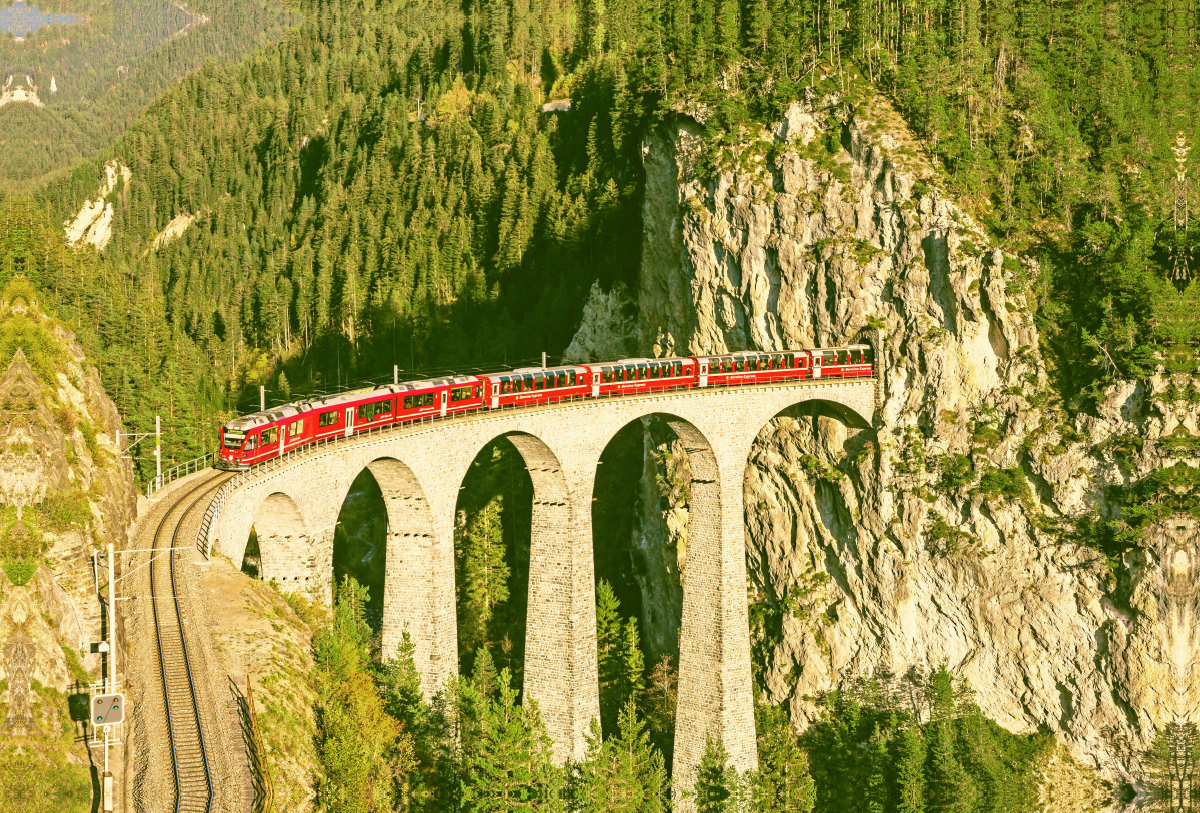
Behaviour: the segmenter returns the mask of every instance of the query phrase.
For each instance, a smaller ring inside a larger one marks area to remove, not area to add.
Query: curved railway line
[[[177,813],[212,813],[214,797],[214,783],[210,761],[210,746],[206,741],[183,621],[176,581],[177,542],[188,515],[232,476],[218,474],[200,481],[178,496],[164,513],[154,533],[149,570],[150,596],[157,643],[160,680],[172,760],[175,794],[173,810]],[[164,546],[164,533],[171,517],[176,517],[169,540]],[[161,559],[165,555],[165,568]]]

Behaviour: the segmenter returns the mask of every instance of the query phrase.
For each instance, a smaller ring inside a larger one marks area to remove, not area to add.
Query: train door
[[[440,416],[444,417],[447,413],[447,399],[448,393],[446,390],[442,390],[440,397]]]
[[[495,409],[499,407],[499,395],[500,383],[492,383],[491,404],[491,408]]]
[[[709,363],[706,361],[700,361],[699,376],[698,387],[706,387],[708,380],[708,371]]]
[[[344,436],[349,437],[352,435],[353,431],[354,407],[350,407],[345,410],[345,419]]]
[[[822,370],[822,353],[818,351],[811,354],[812,362],[812,373],[811,377],[814,379],[820,378]]]

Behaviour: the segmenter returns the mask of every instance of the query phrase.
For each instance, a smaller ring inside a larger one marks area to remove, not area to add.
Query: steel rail
[[[176,719],[171,706],[171,678],[179,678],[178,669],[173,674],[168,668],[163,632],[164,623],[159,614],[155,562],[159,556],[153,556],[150,562],[150,595],[159,654],[160,672],[175,786],[174,813],[181,813],[185,799],[184,773],[181,769],[181,751],[184,744],[177,742],[181,735],[182,720]],[[176,581],[175,556],[171,554],[169,572],[171,589],[179,637],[178,652],[171,655],[182,655],[183,676],[188,686],[200,758],[204,771],[204,813],[210,813],[214,796],[213,782],[187,646]],[[159,541],[170,517],[197,491],[202,491],[180,513],[171,538],[169,549],[174,548],[184,522],[200,501],[224,484],[230,478],[219,475],[200,482],[188,489],[166,510],[156,529],[151,550],[159,550]]]

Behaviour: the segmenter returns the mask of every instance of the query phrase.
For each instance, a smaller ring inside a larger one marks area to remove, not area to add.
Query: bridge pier
[[[732,764],[740,773],[757,768],[757,759],[748,619],[743,498],[745,459],[726,454],[719,458],[705,437],[692,425],[682,421],[668,421],[687,451],[693,476],[689,503],[688,538],[684,576],[673,772],[674,809],[680,813],[695,811],[695,801],[684,796],[694,788],[695,774],[709,736],[722,741]],[[735,434],[740,426],[729,427]]]
[[[324,569],[322,559],[322,551],[332,551],[331,531],[318,530],[314,532],[291,497],[283,493],[273,493],[264,500],[257,513],[256,529],[260,555],[259,576],[264,582],[274,580],[282,590],[290,592],[307,592],[320,583]]]
[[[387,514],[387,524],[381,649],[383,658],[394,657],[407,629],[412,644],[414,664],[422,678],[422,692],[430,700],[446,677],[443,625],[438,624],[438,576],[446,564],[437,560],[447,546],[437,544],[432,511],[418,480],[406,464],[391,458],[381,458],[367,465],[381,490]],[[449,579],[453,584],[453,559],[451,551]],[[456,656],[456,642],[450,649]]]
[[[556,763],[581,759],[586,753],[585,735],[593,718],[599,718],[599,707],[591,501],[596,466],[588,464],[567,474],[546,444],[530,435],[517,434],[508,436],[525,461],[533,486],[533,498],[523,695],[536,701],[553,744]]]

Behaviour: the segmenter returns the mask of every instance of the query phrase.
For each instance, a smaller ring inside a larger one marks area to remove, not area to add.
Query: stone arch
[[[318,577],[309,526],[292,497],[284,492],[277,491],[268,495],[259,505],[254,513],[253,526],[257,534],[260,554],[259,576],[265,581],[275,580],[283,589],[291,591],[304,590]]]

